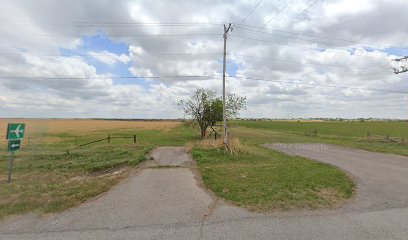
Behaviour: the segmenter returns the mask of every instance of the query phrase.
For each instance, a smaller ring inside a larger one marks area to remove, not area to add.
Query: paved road
[[[0,223],[0,239],[200,239],[343,239],[408,239],[408,209],[399,198],[390,197],[389,206],[381,205],[388,196],[382,197],[380,202],[373,199],[364,206],[364,201],[358,199],[341,209],[333,211],[264,214],[250,213],[242,209],[225,204],[200,187],[201,183],[197,176],[194,163],[189,156],[184,153],[182,148],[159,148],[151,154],[154,159],[144,163],[140,171],[101,197],[66,212],[45,217],[41,217],[31,214],[10,219]],[[391,179],[401,177],[400,171],[407,171],[407,166],[403,164],[407,158],[361,152],[364,159],[360,160],[360,151],[334,147],[334,151],[340,151],[347,161],[366,162],[368,157],[376,164],[383,164],[382,170],[378,170],[381,174],[389,175]],[[310,145],[311,150],[302,150],[301,154],[317,151],[324,155],[328,151],[326,156],[333,158],[331,146],[321,148]],[[273,145],[272,147],[286,152],[299,153],[293,149],[302,149],[301,145]],[[368,167],[367,174],[356,176],[360,188],[364,188],[365,180],[372,170]],[[408,175],[404,176],[400,183],[401,193],[407,190],[405,183]],[[399,167],[393,167],[395,158],[401,161]],[[352,167],[348,171],[353,174],[360,174],[360,172],[354,172]],[[387,189],[387,181],[381,189]],[[359,156],[351,161],[349,157]],[[348,162],[338,162],[348,166]],[[363,174],[366,166],[361,166]],[[329,161],[327,157],[321,161]],[[391,159],[389,164],[386,159]],[[362,198],[367,197],[362,193]],[[162,166],[174,166],[168,168]]]
[[[296,155],[316,160],[337,166],[346,171],[354,178],[357,183],[358,189],[358,194],[353,203],[346,206],[343,210],[356,211],[383,210],[383,209],[408,207],[408,157],[370,152],[362,150],[351,149],[333,145],[319,144],[266,144],[266,146],[290,155]]]

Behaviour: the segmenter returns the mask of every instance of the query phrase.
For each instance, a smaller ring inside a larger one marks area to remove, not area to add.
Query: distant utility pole
[[[408,72],[408,56],[405,56],[405,57],[394,59],[392,60],[395,62],[399,63],[399,65],[398,67],[394,67],[393,69],[395,74],[399,74],[401,73]]]
[[[226,54],[227,46],[227,39],[229,31],[232,31],[231,23],[229,23],[228,28],[224,23],[224,32],[223,36],[224,40],[223,67],[223,128],[224,140],[223,142],[225,147],[227,147],[227,132],[226,113],[226,102],[225,89],[226,69],[226,58],[227,52]]]

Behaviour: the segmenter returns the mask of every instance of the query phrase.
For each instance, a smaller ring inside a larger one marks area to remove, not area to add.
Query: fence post
[[[227,148],[230,149],[230,133],[228,130],[227,135]]]
[[[111,140],[110,135],[108,135],[108,139],[107,137],[108,143],[110,143],[110,138]]]
[[[136,144],[136,135],[133,136],[134,144]]]
[[[389,140],[389,135],[387,133],[386,139]]]

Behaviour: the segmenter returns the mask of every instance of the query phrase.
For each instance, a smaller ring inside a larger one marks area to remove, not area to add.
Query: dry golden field
[[[155,130],[168,131],[180,124],[180,122],[174,121],[126,121],[79,119],[0,119],[0,138],[5,139],[7,123],[26,123],[26,137],[31,136],[36,134],[59,133],[67,132],[84,133],[84,134],[95,131],[119,129],[130,129],[134,128],[142,130]]]

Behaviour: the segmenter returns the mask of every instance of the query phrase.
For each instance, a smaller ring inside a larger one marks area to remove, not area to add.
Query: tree
[[[221,98],[216,98],[215,92],[209,90],[201,89],[197,89],[191,97],[187,99],[179,101],[178,104],[187,116],[191,117],[196,124],[200,129],[202,139],[205,137],[206,131],[209,126],[214,126],[218,122],[223,120],[223,103]],[[226,104],[226,112],[227,118],[232,118],[238,116],[239,111],[246,108],[246,97],[240,97],[233,94],[228,94]]]

